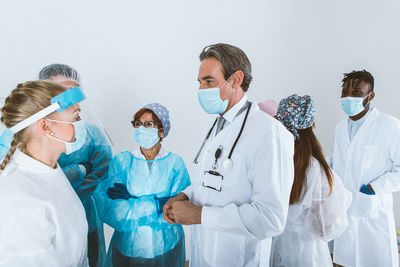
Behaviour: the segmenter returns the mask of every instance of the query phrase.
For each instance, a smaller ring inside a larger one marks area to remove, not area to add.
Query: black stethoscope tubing
[[[250,101],[245,115],[245,116],[241,126],[241,128],[232,146],[229,154],[227,160],[231,160],[231,157],[238,142],[241,136],[247,120],[252,103]],[[218,118],[217,118],[210,129],[203,142],[193,162],[196,164],[198,163],[198,158],[200,155],[202,151],[205,144],[209,138],[217,122]]]

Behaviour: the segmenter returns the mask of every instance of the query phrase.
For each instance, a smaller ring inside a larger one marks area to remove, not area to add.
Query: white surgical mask
[[[57,138],[51,135],[46,135],[50,138],[57,141],[64,143],[66,146],[66,154],[69,154],[80,149],[82,147],[86,140],[86,135],[87,133],[84,121],[82,120],[74,122],[68,122],[49,119],[46,119],[49,121],[58,123],[71,124],[74,126],[75,134],[75,141],[73,142],[68,142]]]

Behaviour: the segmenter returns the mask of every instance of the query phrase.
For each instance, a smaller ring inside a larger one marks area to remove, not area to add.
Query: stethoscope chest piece
[[[231,170],[233,167],[233,161],[230,159],[228,158],[224,160],[222,164],[223,168],[227,170]]]

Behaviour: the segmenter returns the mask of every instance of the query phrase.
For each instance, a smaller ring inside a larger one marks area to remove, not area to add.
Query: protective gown
[[[278,236],[273,237],[270,262],[270,266],[301,266],[320,267],[332,266],[332,262],[329,251],[327,242],[337,237],[344,232],[348,224],[347,217],[347,210],[350,206],[351,202],[351,193],[345,189],[339,177],[334,174],[334,181],[331,194],[329,194],[329,186],[324,169],[323,169],[315,158],[311,158],[310,164],[306,174],[306,188],[299,202],[289,206],[288,216],[284,232]]]
[[[79,199],[59,166],[54,169],[30,157],[18,149],[12,156],[11,161],[1,173],[0,180],[0,266],[20,267],[33,266],[41,267],[88,266],[87,251],[87,234],[88,228],[83,207]]]
[[[165,202],[163,199],[174,196],[179,192],[185,189],[190,183],[189,175],[183,160],[177,155],[162,149],[155,160],[149,161],[145,160],[139,149],[131,152],[125,151],[116,155],[111,162],[107,179],[100,184],[95,194],[103,221],[115,229],[107,257],[107,266],[183,266],[185,259],[184,233],[182,226],[177,224],[171,225],[162,218],[162,207]],[[123,183],[133,198],[111,200],[106,192],[115,183]]]

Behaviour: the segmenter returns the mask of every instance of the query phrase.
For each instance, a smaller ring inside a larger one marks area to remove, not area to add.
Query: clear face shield
[[[1,108],[3,107],[5,103],[5,99],[7,98],[0,96],[0,108]],[[0,121],[0,132],[4,132],[2,131],[5,130],[6,126]]]
[[[9,148],[10,147],[5,144],[3,144],[2,137],[4,136],[0,136],[0,160],[4,158],[8,151]],[[0,132],[3,133],[7,128],[1,121],[0,124]],[[0,97],[0,107],[3,107],[5,102],[5,97]]]
[[[77,104],[81,105],[81,101],[82,101],[86,98],[82,90],[78,87],[74,87],[52,98],[49,106],[38,112],[21,122],[17,124],[10,128],[5,127],[5,125],[1,124],[1,129],[4,129],[0,138],[0,156],[2,160],[6,154],[11,146],[11,144],[14,134],[22,130],[55,111],[59,113],[71,106]],[[0,99],[2,108],[4,105],[4,98]]]
[[[87,98],[84,102],[80,103],[79,102],[80,108],[81,110],[80,115],[82,119],[83,120],[92,127],[96,127],[103,134],[107,141],[108,145],[113,146],[114,144],[108,131],[107,131],[99,117],[92,107],[89,100]],[[79,86],[75,81],[67,80],[66,78],[58,76],[51,79],[51,80],[60,84],[66,88],[68,89],[73,88]]]

